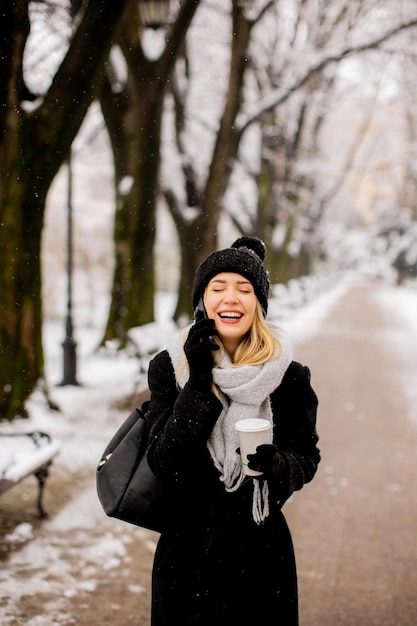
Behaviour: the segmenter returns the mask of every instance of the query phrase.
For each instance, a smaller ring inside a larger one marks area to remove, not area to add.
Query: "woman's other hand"
[[[277,447],[273,444],[261,444],[256,449],[256,453],[247,455],[249,468],[255,471],[263,472],[264,477],[268,479],[274,478],[278,478],[283,472],[285,464],[281,454],[279,452]]]
[[[210,391],[212,380],[213,357],[212,352],[220,348],[212,339],[218,332],[214,325],[215,323],[213,319],[204,318],[196,322],[191,328],[184,346],[184,350],[188,361],[190,370],[189,385],[194,389],[201,392],[206,392]]]

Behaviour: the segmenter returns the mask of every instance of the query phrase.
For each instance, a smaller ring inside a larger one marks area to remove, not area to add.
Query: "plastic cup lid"
[[[267,430],[271,428],[271,424],[268,420],[257,418],[250,418],[241,420],[235,423],[235,429],[239,431],[244,431],[249,432]]]

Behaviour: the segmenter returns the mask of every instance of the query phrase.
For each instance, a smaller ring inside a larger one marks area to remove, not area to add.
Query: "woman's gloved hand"
[[[278,478],[284,472],[285,463],[282,456],[279,452],[277,446],[273,444],[262,444],[256,447],[256,453],[247,455],[249,468],[255,471],[263,472],[263,476],[268,479]]]
[[[189,364],[190,374],[188,384],[197,391],[204,392],[209,392],[211,388],[212,380],[213,357],[212,352],[219,349],[218,345],[212,341],[213,336],[218,335],[214,320],[207,318],[203,318],[196,322],[191,328],[184,346],[184,350]]]

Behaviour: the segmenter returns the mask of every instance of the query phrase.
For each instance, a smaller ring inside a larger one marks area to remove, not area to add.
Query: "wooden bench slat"
[[[14,482],[19,482],[53,459],[58,453],[60,449],[60,444],[56,441],[55,441],[38,448],[34,448],[31,452],[25,451],[24,455],[12,462],[8,469],[3,472],[2,478]]]

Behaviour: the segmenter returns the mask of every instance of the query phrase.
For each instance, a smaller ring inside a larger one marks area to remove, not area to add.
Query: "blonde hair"
[[[251,329],[250,329],[237,348],[233,356],[233,367],[239,367],[249,365],[261,365],[277,357],[281,354],[282,348],[281,343],[274,335],[270,327],[265,320],[260,302],[257,300],[254,319]],[[224,347],[220,339],[216,337],[215,341],[220,345],[219,363],[222,359],[224,354]]]

